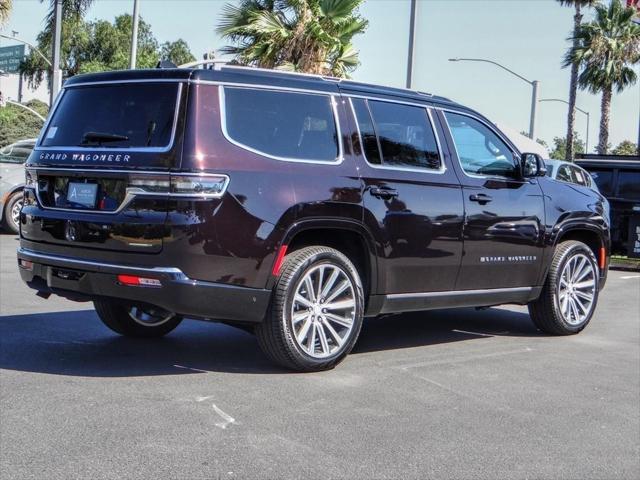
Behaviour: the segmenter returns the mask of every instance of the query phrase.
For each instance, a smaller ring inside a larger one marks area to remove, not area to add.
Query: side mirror
[[[540,155],[533,153],[524,153],[521,155],[522,177],[527,178],[541,176],[545,176],[547,173],[547,169],[543,159]]]

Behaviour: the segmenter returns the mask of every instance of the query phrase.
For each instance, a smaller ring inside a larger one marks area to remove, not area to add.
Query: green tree
[[[27,110],[11,104],[7,104],[7,106],[0,108],[0,148],[20,140],[37,137],[43,125],[42,120]],[[35,110],[46,118],[48,111],[48,105],[37,100],[32,100],[24,104]]]
[[[7,21],[10,15],[12,8],[12,0],[0,0],[0,27],[4,25]]]
[[[618,145],[615,149],[611,152],[616,155],[638,155],[638,145],[629,140],[625,140],[618,144]]]
[[[173,42],[166,42],[161,45],[160,52],[160,59],[165,60],[169,60],[178,66],[187,63],[197,60],[191,52],[186,42],[182,39],[179,39]]]
[[[575,128],[576,102],[578,83],[579,64],[575,62],[571,64],[571,69],[569,95],[569,104],[567,120],[567,133],[568,147],[566,150],[566,161],[573,161],[574,154],[573,147],[573,133]],[[578,48],[578,43],[577,34],[582,23],[583,15],[582,9],[593,7],[600,2],[597,0],[556,0],[563,6],[573,7],[575,12],[573,17],[574,21],[573,33],[571,39],[573,43],[572,49]]]
[[[566,66],[578,64],[581,70],[578,79],[579,88],[587,89],[592,93],[601,93],[601,116],[598,149],[598,153],[607,154],[611,102],[614,89],[619,93],[629,86],[635,84],[637,76],[632,66],[640,61],[640,26],[633,22],[635,8],[625,8],[618,0],[613,0],[608,7],[601,5],[596,5],[596,17],[593,21],[580,26],[575,36],[576,46],[571,48],[566,54],[564,64]]]
[[[229,4],[225,5],[222,18],[216,31],[234,44],[223,48],[223,52],[235,55],[238,62],[266,68],[276,68],[318,74],[324,74],[345,77],[359,65],[358,53],[351,43],[354,36],[367,30],[368,21],[359,16],[358,9],[364,0],[242,0],[239,5]]]
[[[65,79],[77,74],[129,68],[130,40],[132,28],[132,15],[125,14],[116,17],[114,23],[104,20],[86,22],[81,17],[71,16],[64,18],[62,27],[61,65]],[[184,56],[191,55],[185,41],[167,42],[161,49],[148,24],[140,18],[139,25],[137,67],[142,68],[154,68],[167,46],[169,52],[177,52]],[[20,72],[31,85],[37,87],[44,79],[50,67],[35,52],[31,52],[20,65]],[[42,51],[51,51],[51,29],[48,25],[37,37],[37,46]]]
[[[553,142],[554,149],[550,153],[550,157],[553,159],[563,160],[566,159],[567,143],[566,137],[554,137]],[[573,149],[576,154],[581,153],[585,153],[586,149],[585,144],[579,136],[577,132],[574,132],[573,139]]]

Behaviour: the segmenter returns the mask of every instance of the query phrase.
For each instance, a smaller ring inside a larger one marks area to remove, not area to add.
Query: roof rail
[[[219,59],[210,59],[208,60],[198,60],[179,65],[178,68],[193,68],[197,66],[204,65],[214,65],[214,69],[219,70],[221,69],[223,65],[229,63],[229,60]]]

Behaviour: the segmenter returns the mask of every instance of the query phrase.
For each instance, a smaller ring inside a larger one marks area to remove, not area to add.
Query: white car
[[[576,164],[560,160],[544,159],[547,169],[547,175],[556,180],[588,187],[599,193],[599,190],[596,183],[590,173]]]
[[[25,177],[24,163],[35,146],[36,139],[25,139],[12,144],[5,147],[0,150],[0,222],[6,229],[12,233],[18,233],[19,225],[20,211],[22,207],[23,197],[23,189]]]

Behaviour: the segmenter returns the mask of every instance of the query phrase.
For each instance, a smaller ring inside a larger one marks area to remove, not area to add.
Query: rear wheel
[[[539,329],[546,333],[556,335],[568,335],[577,333],[584,329],[591,319],[596,307],[598,298],[598,268],[595,256],[588,246],[578,241],[567,241],[562,243],[557,247],[547,279],[540,297],[529,305],[529,309],[532,320]]]
[[[4,226],[10,233],[16,234],[19,232],[20,214],[23,203],[23,191],[19,191],[12,194],[9,198],[5,206],[4,217]]]
[[[95,310],[104,324],[113,331],[124,336],[142,338],[160,337],[172,331],[181,323],[182,317],[162,309],[147,305],[135,305],[115,300],[106,299],[94,301]]]
[[[362,285],[358,272],[346,256],[334,249],[320,246],[302,248],[287,256],[275,287],[270,309],[263,323],[257,326],[256,333],[261,349],[276,363],[297,371],[318,371],[332,368],[350,352],[358,337],[362,324],[364,304]]]

